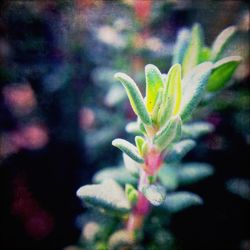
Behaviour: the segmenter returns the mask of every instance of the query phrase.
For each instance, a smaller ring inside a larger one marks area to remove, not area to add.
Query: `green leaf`
[[[179,31],[177,37],[176,45],[174,49],[172,64],[176,64],[177,63],[182,64],[185,54],[189,44],[190,36],[191,35],[189,30],[184,28]]]
[[[157,96],[159,90],[163,85],[163,83],[161,73],[157,67],[151,64],[147,64],[145,68],[146,84],[146,107],[149,113],[152,113],[154,107],[156,102]]]
[[[221,56],[226,47],[228,46],[234,36],[235,36],[236,32],[236,28],[235,26],[231,26],[227,28],[220,33],[215,40],[212,46],[212,59],[214,62],[218,60]]]
[[[214,127],[211,123],[205,122],[193,122],[195,123],[185,124],[182,127],[182,136],[185,138],[194,138],[194,139],[200,136],[204,135],[213,131],[214,131]]]
[[[135,142],[139,153],[142,157],[143,153],[142,149],[143,145],[145,142],[144,138],[140,136],[136,136],[135,138]]]
[[[183,93],[181,107],[181,117],[184,121],[188,119],[191,115],[193,111],[196,107],[200,101],[209,77],[211,72],[212,67],[212,63],[208,62],[206,62],[197,66],[184,78],[183,83]]]
[[[197,195],[193,193],[189,192],[185,192],[179,191],[181,192],[175,192],[167,195],[166,199],[165,200],[162,204],[161,207],[171,213],[174,213],[179,212],[192,206],[199,205],[200,205],[203,203],[201,198]]]
[[[153,140],[154,144],[156,144],[157,145],[159,149],[163,150],[164,149],[173,141],[178,137],[180,137],[181,129],[182,122],[179,116],[175,116],[177,117],[172,118],[161,130],[157,132]]]
[[[178,173],[179,184],[182,185],[187,185],[195,183],[199,181],[212,175],[214,171],[213,172],[213,167],[208,164],[202,163],[188,163],[179,168]]]
[[[110,168],[105,168],[99,171],[94,175],[93,180],[96,183],[101,183],[106,180],[108,179],[112,179],[119,183],[119,184],[124,185],[127,183],[136,183],[137,179],[130,174],[124,167],[108,167]]]
[[[163,93],[163,89],[160,89],[158,92],[158,93],[155,105],[151,114],[151,117],[154,124],[157,124],[158,122],[158,116],[160,108],[162,103]]]
[[[194,148],[196,144],[195,141],[194,141],[190,139],[186,139],[179,142],[175,143],[168,153],[167,156],[166,161],[169,162],[178,161],[182,159],[188,152]]]
[[[207,86],[207,90],[211,92],[214,92],[219,90],[226,86],[226,85],[232,77],[235,71],[239,65],[242,59],[238,56],[231,56],[222,59],[216,62],[213,67],[212,72],[209,78]]]
[[[181,101],[182,94],[181,79],[181,68],[180,64],[174,64],[170,69],[167,76],[167,79],[164,83],[163,93],[163,97],[161,109],[159,113],[160,118],[159,116],[160,123],[161,125],[165,124],[167,120],[171,117],[172,114],[175,115],[179,113]]]
[[[134,145],[123,139],[119,139],[119,138],[112,141],[112,145],[118,148],[125,153],[134,160],[139,163],[144,163],[144,162],[143,158],[139,155],[139,153],[137,149]]]
[[[155,206],[159,206],[165,199],[166,195],[166,191],[164,187],[158,184],[157,185],[153,184],[143,188],[143,193],[148,200],[149,200],[151,204]]]
[[[184,76],[188,74],[192,68],[193,69],[199,62],[199,58],[203,44],[203,34],[201,26],[199,24],[195,24],[192,28],[190,41],[183,60],[182,66],[183,74]]]
[[[171,191],[175,190],[178,186],[177,171],[177,170],[176,166],[171,165],[167,164],[168,165],[164,164],[160,169],[158,173],[158,177],[160,181],[160,183],[166,187],[167,191]]]
[[[84,186],[77,190],[77,196],[83,200],[85,204],[90,206],[96,208],[100,209],[102,211],[106,211],[109,213],[116,215],[120,215],[129,213],[130,209],[130,205],[127,199],[126,199],[124,191],[122,189],[115,181],[111,180],[107,180],[101,184],[87,185]]]
[[[209,61],[211,57],[211,49],[207,47],[203,47],[201,50],[199,57],[199,63],[202,63],[206,61]]]
[[[139,171],[142,166],[141,164],[135,161],[126,154],[124,153],[121,155],[123,155],[123,159],[125,167],[130,174],[137,178],[139,175]]]
[[[143,123],[147,125],[151,125],[151,119],[149,115],[145,106],[143,98],[136,84],[133,80],[132,78],[131,78],[127,75],[123,73],[116,73],[114,77],[121,82],[126,90],[131,105],[134,111],[140,118]]]
[[[130,184],[126,184],[125,188],[125,192],[126,196],[130,202],[131,204],[135,204],[137,202],[138,198],[138,191]]]

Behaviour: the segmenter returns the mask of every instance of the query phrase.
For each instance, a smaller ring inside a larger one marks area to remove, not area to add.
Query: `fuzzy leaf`
[[[147,64],[145,68],[146,84],[146,107],[149,113],[151,113],[152,112],[156,102],[157,96],[159,90],[163,85],[163,83],[161,73],[157,67],[151,64]]]
[[[164,209],[171,213],[175,213],[188,208],[192,206],[199,205],[200,205],[203,203],[201,198],[197,195],[193,193],[189,192],[185,192],[179,191],[181,192],[175,192],[167,195],[167,196],[164,202],[161,206]]]
[[[106,180],[108,179],[112,179],[119,183],[119,184],[124,185],[127,183],[136,183],[136,178],[135,178],[123,167],[108,167],[110,168],[105,168],[99,171],[94,175],[93,180],[96,183],[101,183]]]
[[[161,125],[165,124],[168,119],[172,114],[175,115],[179,113],[181,101],[182,92],[181,81],[181,68],[180,64],[174,64],[170,69],[168,73],[166,82],[164,82],[163,95],[163,97],[161,109],[159,113],[160,117],[159,119]]]
[[[141,164],[135,161],[127,155],[128,154],[123,153],[123,159],[125,167],[129,173],[135,177],[138,177],[139,175],[139,170],[142,166]]]
[[[176,166],[174,166],[167,164],[169,165],[166,165],[162,166],[158,173],[158,177],[160,181],[160,183],[166,187],[167,191],[172,191],[176,189],[178,185],[177,173],[177,169]]]
[[[169,162],[178,161],[184,157],[188,152],[194,148],[196,144],[195,141],[194,141],[190,139],[186,139],[179,142],[175,143],[168,153],[166,161]]]
[[[189,30],[184,28],[179,31],[177,37],[176,45],[174,49],[172,64],[176,64],[177,63],[182,64],[185,54],[189,44],[190,36],[191,35]]]
[[[158,116],[160,108],[162,103],[163,93],[163,89],[159,89],[157,96],[156,102],[151,115],[152,120],[154,124],[157,124],[158,120]]]
[[[209,78],[207,86],[207,90],[211,92],[217,91],[224,87],[229,81],[230,80],[241,61],[241,57],[237,56],[231,56],[222,59],[216,62],[213,67],[212,72]]]
[[[111,180],[107,180],[101,184],[87,185],[84,186],[77,190],[77,196],[83,200],[86,204],[91,206],[92,207],[100,209],[108,212],[113,214],[120,215],[129,213],[130,209],[130,205],[127,199],[126,199],[124,191],[122,189],[115,181]]]
[[[144,142],[145,142],[143,137],[139,136],[136,136],[135,138],[135,142],[139,153],[142,157],[143,153],[142,149]]]
[[[188,163],[179,168],[178,174],[179,184],[182,185],[187,185],[195,183],[199,181],[212,175],[214,171],[213,172],[213,167],[208,164],[202,163]]]
[[[160,185],[156,185],[154,184],[146,187],[142,190],[145,196],[150,202],[151,204],[155,206],[159,206],[165,199],[166,195],[166,192],[164,187]]]
[[[236,28],[235,26],[231,26],[227,28],[220,33],[215,40],[212,46],[212,60],[215,61],[219,59],[225,49],[229,44],[234,36],[236,32]]]
[[[157,132],[155,136],[153,141],[159,148],[163,150],[164,149],[174,140],[178,137],[180,137],[181,129],[182,122],[179,116],[172,118],[161,130]]]
[[[212,67],[212,63],[208,62],[206,62],[197,66],[184,78],[183,83],[183,96],[181,106],[181,117],[183,120],[187,120],[191,115],[193,111],[196,107],[200,101],[209,77]]]
[[[199,62],[199,58],[201,51],[201,50],[203,43],[203,35],[201,26],[199,24],[195,24],[192,28],[190,41],[183,60],[182,66],[183,74],[184,76],[188,74],[192,68],[193,69]]]
[[[131,122],[127,124],[125,128],[126,132],[134,134],[142,134],[142,132],[140,130],[139,126],[137,122]]]
[[[112,141],[112,145],[118,148],[125,153],[134,160],[139,163],[144,163],[144,162],[143,158],[139,155],[139,153],[137,149],[134,145],[123,139],[119,139],[119,138]]]
[[[121,82],[126,90],[131,105],[134,111],[140,118],[143,123],[147,125],[151,125],[151,119],[149,115],[145,106],[143,98],[134,80],[127,75],[123,73],[116,73],[114,77]]]
[[[193,122],[195,123],[185,124],[182,127],[182,136],[185,138],[194,138],[194,139],[198,137],[211,132],[214,130],[214,126],[210,123],[206,122]]]

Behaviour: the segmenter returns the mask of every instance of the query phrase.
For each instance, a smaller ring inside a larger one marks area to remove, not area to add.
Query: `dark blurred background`
[[[184,249],[250,249],[249,213],[250,205],[249,146],[250,142],[249,103],[249,6],[247,1],[243,1],[141,0],[106,1],[102,0],[78,0],[14,1],[1,1],[0,24],[0,249],[46,249],[50,250],[62,249],[66,246],[77,242],[80,232],[76,222],[78,216],[85,211],[75,194],[78,187],[91,182],[91,178],[98,169],[119,163],[120,153],[111,146],[111,140],[118,136],[127,136],[124,130],[125,123],[135,118],[121,88],[114,83],[113,73],[117,71],[125,71],[140,83],[144,81],[143,71],[146,63],[155,63],[164,73],[169,69],[174,44],[178,30],[198,22],[204,27],[206,44],[210,45],[214,39],[222,30],[230,25],[237,25],[239,32],[234,48],[244,59],[235,76],[234,83],[221,93],[209,106],[211,111],[206,119],[213,123],[216,128],[212,134],[200,139],[198,146],[184,159],[211,163],[216,169],[213,177],[187,188],[201,195],[205,201],[204,206],[177,214],[170,226]]]

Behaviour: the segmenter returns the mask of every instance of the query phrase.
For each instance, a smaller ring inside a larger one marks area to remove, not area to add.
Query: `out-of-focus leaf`
[[[119,139],[119,138],[112,141],[112,145],[118,148],[125,153],[134,160],[139,163],[144,163],[144,162],[143,158],[139,155],[139,153],[137,149],[134,145],[123,139]]]
[[[157,132],[154,138],[154,144],[155,144],[162,150],[166,148],[170,143],[178,137],[180,137],[181,129],[182,122],[179,116],[177,116],[173,118],[158,132]]]
[[[120,230],[118,231],[117,231],[110,236],[108,244],[108,248],[106,249],[113,250],[129,249],[133,249],[133,244],[135,243],[132,234],[129,234],[127,230]]]
[[[130,202],[131,204],[135,204],[137,202],[138,198],[138,191],[130,184],[126,184],[125,189],[126,196]]]
[[[176,189],[178,185],[177,170],[176,166],[168,165],[169,164],[162,166],[158,173],[158,177],[160,181],[160,183],[166,187],[167,191],[172,191]]]
[[[177,37],[176,45],[174,49],[172,64],[176,64],[177,63],[182,64],[185,54],[189,44],[190,36],[190,32],[189,30],[184,28],[179,31]]]
[[[139,175],[139,171],[142,166],[141,164],[135,161],[127,155],[128,154],[123,153],[123,159],[125,167],[130,174],[136,177],[140,176]]]
[[[181,117],[183,120],[187,120],[191,115],[193,111],[201,100],[206,85],[211,72],[211,71],[213,64],[209,62],[205,62],[197,66],[184,78],[183,83],[183,94],[181,106]]]
[[[169,194],[168,193],[165,200],[162,204],[161,207],[171,213],[175,213],[196,205],[200,205],[203,203],[201,198],[197,195],[193,193],[189,192],[183,192],[179,191],[181,192],[176,192]]]
[[[194,138],[194,139],[200,136],[204,135],[213,131],[214,130],[214,126],[210,123],[206,122],[193,122],[195,123],[185,124],[182,127],[182,136],[185,138]]]
[[[231,179],[226,182],[226,186],[228,190],[234,194],[238,195],[239,196],[244,199],[249,200],[250,200],[250,180],[248,179],[236,178],[232,178],[234,179]]]
[[[201,180],[210,176],[214,173],[213,167],[211,165],[203,163],[199,163],[193,162],[195,163],[188,163],[184,165],[178,169],[178,176],[179,184],[182,185],[187,185],[195,183]]]
[[[115,78],[121,82],[126,90],[131,105],[134,111],[140,118],[143,123],[147,125],[151,125],[151,119],[149,115],[145,106],[143,98],[136,84],[133,80],[132,78],[131,78],[127,75],[123,73],[116,73],[115,76]]]
[[[241,61],[241,57],[237,56],[231,56],[222,59],[216,62],[213,66],[212,72],[209,78],[207,86],[207,90],[211,92],[213,92],[217,91],[226,86],[226,85],[232,77],[234,73]]]
[[[161,73],[157,67],[151,64],[147,64],[145,68],[146,84],[146,107],[149,113],[152,113],[154,107],[156,102],[157,96],[159,90],[163,85],[163,83]]]
[[[159,206],[165,199],[166,195],[166,191],[164,187],[160,185],[156,184],[158,185],[153,184],[146,187],[142,190],[145,196],[150,202],[151,204],[155,206]]]
[[[211,56],[211,49],[207,47],[203,47],[201,50],[199,57],[199,63],[202,63],[206,61],[210,61],[209,60]]]
[[[127,183],[136,183],[136,178],[131,175],[124,167],[108,167],[110,168],[105,168],[99,171],[94,175],[93,180],[96,183],[101,183],[106,180],[108,179],[112,179],[119,183],[119,184],[124,185]]]
[[[125,128],[126,132],[134,134],[142,134],[142,132],[140,130],[139,126],[137,122],[131,122],[127,124]]]
[[[175,143],[168,153],[167,156],[166,161],[169,162],[178,161],[184,157],[188,152],[194,148],[196,144],[195,141],[194,141],[190,139],[186,139],[179,142]]]
[[[121,215],[129,213],[130,209],[130,205],[127,199],[123,190],[122,189],[115,181],[111,180],[106,180],[106,181],[100,184],[88,185],[81,187],[77,192],[77,196],[83,200],[85,204],[89,205],[92,207],[98,208],[101,210],[117,215]]]
[[[195,24],[192,28],[190,41],[183,60],[182,67],[183,74],[184,76],[188,74],[199,62],[199,58],[201,51],[201,50],[203,43],[203,34],[201,26],[199,24]]]
[[[109,90],[106,96],[105,97],[104,101],[107,106],[111,107],[115,106],[115,105],[123,100],[125,100],[124,99],[126,95],[123,88],[121,86],[113,85]]]
[[[227,28],[220,33],[215,40],[212,46],[212,59],[214,62],[218,60],[227,46],[229,45],[232,39],[236,33],[236,28],[235,26],[231,26]]]

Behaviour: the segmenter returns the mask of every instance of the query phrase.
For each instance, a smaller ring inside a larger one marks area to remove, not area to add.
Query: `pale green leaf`
[[[87,185],[84,186],[77,190],[77,196],[83,200],[85,204],[90,206],[96,208],[100,209],[101,211],[105,211],[112,214],[120,215],[129,213],[130,209],[130,205],[127,199],[123,190],[115,181],[111,180],[107,180],[101,184]]]
[[[217,61],[223,53],[223,52],[225,49],[229,44],[234,36],[235,36],[236,32],[236,28],[235,26],[231,26],[227,28],[220,33],[215,40],[212,46],[212,59],[213,61]]]
[[[123,139],[119,139],[119,138],[112,141],[112,145],[118,148],[125,153],[134,160],[139,163],[144,163],[144,162],[143,158],[139,155],[139,153],[137,149],[134,145]]]
[[[169,162],[178,161],[182,159],[188,152],[194,148],[196,144],[195,141],[194,141],[190,139],[185,139],[187,140],[183,140],[174,144],[171,149],[167,152],[167,156],[166,161]]]
[[[135,177],[138,177],[139,175],[139,171],[142,166],[143,165],[135,161],[126,154],[124,153],[121,155],[123,155],[123,159],[125,167],[129,173]]]
[[[158,184],[154,184],[143,188],[143,190],[142,190],[145,196],[150,202],[151,204],[155,206],[159,206],[165,199],[166,195],[166,191],[164,187]]]
[[[159,89],[163,86],[163,83],[161,73],[157,67],[151,64],[147,64],[145,68],[146,84],[146,107],[149,113],[153,113],[152,112],[155,105]]]
[[[136,146],[140,155],[142,156],[143,154],[142,149],[143,145],[145,142],[144,138],[140,136],[136,136],[135,139]]]
[[[101,183],[106,180],[108,179],[112,179],[119,183],[119,184],[124,185],[127,183],[136,183],[137,179],[130,174],[127,169],[121,166],[119,167],[111,167],[105,168],[99,171],[95,174],[93,178],[93,182],[97,183]]]
[[[188,74],[199,62],[199,58],[203,44],[203,34],[201,26],[199,24],[195,24],[192,28],[190,41],[183,60],[182,66],[183,74],[184,76]]]
[[[131,78],[127,75],[123,73],[116,73],[114,77],[121,82],[126,90],[131,105],[134,111],[140,118],[143,123],[147,125],[151,125],[151,119],[149,115],[145,106],[144,101],[139,89],[133,79]]]
[[[131,203],[131,204],[135,204],[137,202],[138,196],[138,191],[130,184],[126,184],[125,188],[125,192],[126,196]]]
[[[207,90],[211,92],[214,92],[219,90],[226,86],[226,85],[232,77],[234,73],[239,65],[242,59],[241,57],[237,56],[231,56],[222,59],[216,62],[213,66],[212,72],[209,78],[207,86]]]
[[[193,162],[195,163],[189,163],[182,165],[182,167],[178,169],[178,174],[179,184],[182,185],[187,185],[195,183],[199,181],[212,175],[214,171],[213,172],[213,168],[211,165],[203,163],[199,163]]]
[[[194,138],[194,139],[200,136],[204,135],[213,131],[214,131],[214,127],[211,123],[205,122],[193,122],[195,123],[185,124],[182,127],[182,137],[187,138]]]
[[[204,92],[206,85],[212,69],[212,63],[208,62],[206,62],[197,66],[184,78],[183,83],[183,93],[181,107],[181,117],[184,121],[188,119],[191,115],[193,111],[196,107],[200,101]]]
[[[179,191],[181,192],[176,192],[169,194],[168,193],[165,200],[162,204],[161,207],[171,213],[174,213],[179,212],[192,206],[200,205],[203,203],[201,198],[197,195],[193,193],[189,192]]]
[[[157,176],[158,176],[160,183],[166,187],[167,191],[171,191],[175,190],[178,186],[177,170],[176,166],[171,165],[167,164],[168,165],[164,164],[160,169]]]

